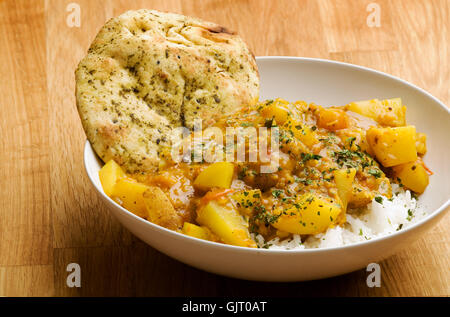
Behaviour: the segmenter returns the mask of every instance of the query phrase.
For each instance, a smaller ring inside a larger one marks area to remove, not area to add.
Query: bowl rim
[[[92,185],[101,196],[114,206],[118,208],[125,216],[133,218],[138,221],[150,226],[149,228],[154,229],[177,238],[187,239],[195,243],[230,251],[243,252],[250,252],[256,254],[262,253],[267,255],[272,254],[291,256],[301,254],[313,254],[334,251],[346,251],[379,243],[383,241],[404,235],[419,228],[446,211],[450,205],[450,197],[438,208],[429,213],[417,222],[406,228],[390,234],[363,241],[341,246],[320,248],[283,250],[277,249],[255,248],[251,248],[231,245],[195,238],[176,231],[171,230],[153,223],[132,213],[118,204],[104,193],[103,189],[97,186],[89,171],[89,165],[90,158],[88,158],[89,150],[101,161],[96,154],[89,141],[87,139],[84,147],[83,158],[85,171]],[[387,77],[402,84],[406,85],[413,89],[418,91],[434,101],[450,115],[450,109],[441,101],[423,89],[395,76],[373,69],[366,67],[332,60],[316,58],[288,56],[257,56],[256,61],[275,60],[279,60],[299,62],[312,62],[320,64],[332,64],[342,67],[346,67],[365,72],[374,73],[379,76]]]

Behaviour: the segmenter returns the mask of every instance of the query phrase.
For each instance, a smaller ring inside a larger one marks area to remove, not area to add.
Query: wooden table
[[[193,269],[158,252],[135,238],[114,219],[94,193],[83,169],[82,154],[85,137],[76,110],[74,98],[74,70],[97,32],[106,20],[129,9],[151,8],[193,15],[228,26],[238,31],[257,55],[287,55],[326,58],[358,64],[390,73],[424,88],[445,103],[450,104],[450,1],[402,0],[353,1],[319,0],[294,1],[282,0],[219,1],[167,0],[144,1],[108,0],[0,0],[0,107],[1,111],[0,192],[0,295],[15,296],[124,296],[279,295],[300,296],[304,295],[405,296],[450,294],[450,278],[449,269],[450,217],[446,217],[424,237],[403,251],[381,263],[382,283],[380,288],[367,288],[365,270],[330,279],[303,283],[258,283],[225,278]],[[68,288],[66,266],[71,262],[79,263],[82,270],[82,288]],[[81,10],[81,26],[70,28],[67,23],[67,5],[72,2],[79,3]],[[375,1],[380,7],[380,27],[369,27],[367,5]]]

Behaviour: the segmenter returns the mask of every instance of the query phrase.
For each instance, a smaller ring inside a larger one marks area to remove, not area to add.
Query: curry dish
[[[245,160],[235,160],[236,147],[218,147],[220,156],[230,155],[235,159],[210,163],[206,162],[174,161],[170,154],[170,148],[160,154],[161,160],[158,171],[150,174],[130,174],[112,160],[106,163],[99,173],[101,183],[106,194],[129,211],[156,224],[197,238],[245,247],[257,247],[254,237],[261,234],[266,241],[276,237],[286,239],[295,234],[305,236],[323,233],[326,229],[345,224],[346,214],[365,207],[374,200],[392,198],[391,184],[395,183],[418,194],[422,194],[428,184],[429,171],[421,158],[426,152],[426,134],[416,132],[415,127],[406,124],[405,116],[406,108],[399,98],[385,100],[373,100],[354,102],[344,106],[325,107],[301,101],[290,103],[282,99],[270,100],[247,107],[215,121],[212,126],[226,135],[227,128],[266,128],[272,132],[275,127],[279,150],[275,152],[268,151],[268,157],[277,157],[275,169],[268,173],[261,172],[262,167],[272,168],[273,161],[264,161],[260,152],[255,154],[256,160],[248,160],[254,153],[254,147],[250,146],[251,138],[245,138]],[[254,142],[267,144],[270,150],[274,140],[275,132],[263,134],[259,132]]]

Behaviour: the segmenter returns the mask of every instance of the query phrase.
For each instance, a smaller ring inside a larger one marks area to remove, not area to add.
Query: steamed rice
[[[278,237],[266,242],[260,234],[254,237],[259,247],[280,250],[293,250],[317,248],[326,248],[337,247],[363,241],[369,240],[390,234],[407,227],[425,217],[426,214],[418,204],[417,200],[411,194],[410,190],[404,190],[393,183],[392,187],[394,194],[391,200],[385,197],[379,202],[374,199],[364,210],[350,210],[346,216],[346,223],[342,226],[337,226],[333,228],[329,228],[326,232],[309,237],[303,240],[300,235],[295,235],[290,239],[286,239],[282,240]]]

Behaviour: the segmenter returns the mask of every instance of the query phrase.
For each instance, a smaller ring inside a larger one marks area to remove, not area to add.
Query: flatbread
[[[181,15],[150,10],[140,10],[127,12],[110,20],[104,25],[91,45],[87,55],[80,63],[76,71],[76,98],[78,110],[85,132],[95,151],[106,162],[112,158],[130,173],[146,173],[157,169],[162,149],[170,147],[169,133],[174,127],[185,126],[192,129],[195,117],[203,119],[203,125],[209,124],[217,118],[234,111],[242,106],[255,103],[259,96],[259,76],[254,57],[241,38],[234,33],[216,24]]]

